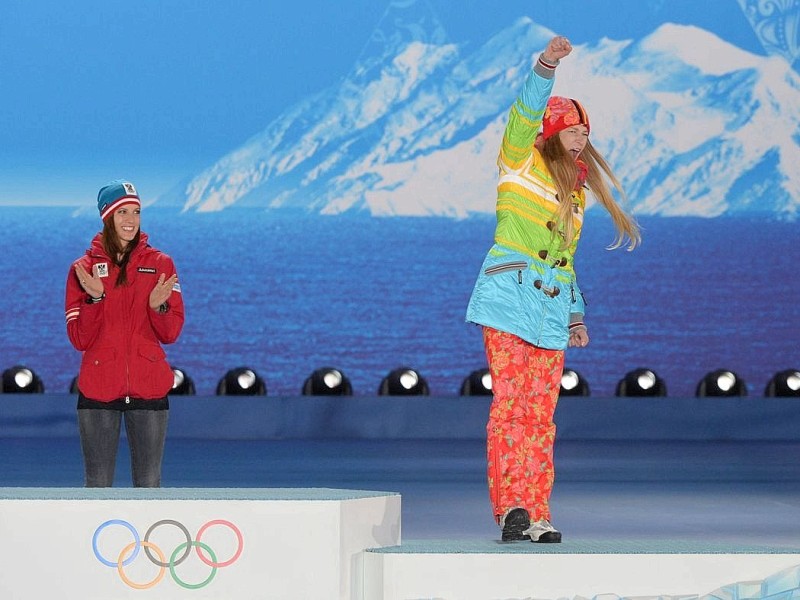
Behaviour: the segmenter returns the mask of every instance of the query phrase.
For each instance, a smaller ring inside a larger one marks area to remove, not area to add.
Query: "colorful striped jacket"
[[[562,238],[555,230],[554,216],[558,207],[554,182],[534,144],[553,85],[553,73],[537,64],[529,75],[521,92],[511,109],[498,160],[499,174],[497,193],[495,242],[484,261],[468,305],[466,320],[514,334],[534,345],[550,349],[563,349],[567,346],[569,324],[582,322],[585,304],[576,280],[573,261],[582,226],[586,192],[582,189],[572,194],[575,236],[570,245],[562,250]]]

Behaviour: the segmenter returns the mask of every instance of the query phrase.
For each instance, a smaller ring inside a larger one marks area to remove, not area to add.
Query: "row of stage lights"
[[[653,370],[641,368],[627,373],[617,384],[615,395],[621,397],[662,397],[667,395],[666,384]],[[429,396],[429,388],[425,379],[414,368],[402,367],[392,371],[381,381],[378,391],[379,396]],[[242,367],[228,371],[218,382],[215,395],[236,395],[255,396],[267,394],[266,382],[253,369]],[[333,368],[316,369],[305,381],[300,392],[304,395],[327,395],[352,396],[353,390],[350,381],[340,370]],[[747,396],[746,383],[732,371],[717,370],[706,374],[696,387],[696,397],[726,397]],[[2,375],[2,393],[44,393],[43,381],[33,371],[23,366],[15,366],[4,371]],[[766,386],[764,395],[768,397],[800,397],[800,371],[792,369],[776,373]],[[490,396],[492,392],[491,376],[488,369],[477,369],[465,378],[460,389],[461,396]],[[561,396],[590,396],[588,382],[576,371],[566,368],[561,378]],[[183,370],[173,367],[174,381],[171,395],[192,395],[196,394],[194,382]],[[71,382],[70,393],[77,393],[77,377]]]

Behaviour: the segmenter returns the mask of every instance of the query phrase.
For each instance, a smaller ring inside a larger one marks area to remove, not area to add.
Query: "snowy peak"
[[[366,44],[348,78],[357,85],[373,77],[372,73],[376,70],[380,71],[383,65],[391,62],[410,45],[415,44],[438,46],[447,44],[447,33],[427,0],[392,0]]]
[[[641,53],[657,58],[664,63],[681,63],[708,75],[722,75],[736,70],[757,68],[759,57],[740,49],[709,32],[694,26],[681,25],[666,23],[635,45]]]
[[[341,84],[310,97],[290,109],[237,150],[224,157],[172,196],[188,210],[214,211],[234,205],[329,215],[355,211],[378,215],[443,215],[461,218],[494,211],[495,159],[507,113],[535,58],[554,33],[527,18],[519,19],[465,56],[463,48],[445,42],[443,30],[425,1],[394,1],[353,72]],[[580,98],[591,115],[593,143],[606,155],[628,192],[631,210],[640,214],[715,216],[728,213],[752,213],[787,219],[796,218],[800,201],[800,176],[796,167],[800,154],[800,79],[783,60],[752,55],[699,28],[666,24],[639,41],[601,39],[594,44],[579,46],[558,68],[555,93]]]

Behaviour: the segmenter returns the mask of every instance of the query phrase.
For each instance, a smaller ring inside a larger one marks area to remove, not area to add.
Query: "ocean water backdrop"
[[[308,374],[320,366],[336,366],[350,378],[356,395],[375,395],[383,375],[402,364],[416,368],[428,381],[433,395],[457,396],[464,376],[485,365],[480,328],[464,323],[464,310],[481,262],[492,241],[494,218],[478,217],[462,220],[437,218],[281,217],[256,209],[237,209],[216,213],[184,213],[156,207],[143,209],[142,227],[153,245],[171,255],[177,263],[186,306],[186,324],[179,342],[166,348],[172,364],[188,371],[201,395],[213,394],[218,381],[229,368],[248,365],[265,378],[269,395],[298,395]],[[633,253],[604,249],[614,236],[610,221],[598,210],[589,211],[576,263],[580,284],[588,300],[587,320],[592,341],[588,348],[568,350],[566,363],[589,380],[593,396],[612,396],[619,378],[633,368],[647,365],[666,380],[669,396],[692,396],[702,375],[719,367],[735,370],[747,381],[751,395],[760,396],[773,372],[800,367],[797,300],[800,289],[795,268],[800,239],[796,224],[743,218],[641,218],[645,243]],[[64,207],[0,207],[4,228],[0,243],[0,263],[5,280],[0,298],[0,368],[22,363],[41,375],[47,392],[65,393],[79,366],[79,355],[67,341],[64,323],[64,284],[71,262],[84,252],[100,224],[92,210],[81,214]]]

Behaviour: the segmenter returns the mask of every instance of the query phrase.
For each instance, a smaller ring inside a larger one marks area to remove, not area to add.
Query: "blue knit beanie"
[[[97,202],[100,215],[103,220],[117,208],[123,204],[132,203],[141,206],[138,194],[133,184],[126,180],[119,179],[111,182],[102,187],[98,194]]]

